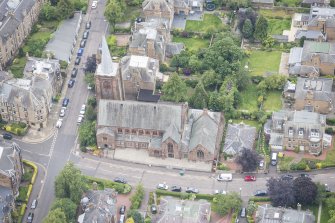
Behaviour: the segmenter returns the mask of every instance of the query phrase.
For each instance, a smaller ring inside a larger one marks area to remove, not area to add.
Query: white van
[[[217,180],[220,181],[232,181],[232,174],[230,173],[221,173],[223,174],[218,175]]]
[[[271,165],[276,166],[277,164],[277,155],[279,154],[275,153],[272,153],[271,160]]]

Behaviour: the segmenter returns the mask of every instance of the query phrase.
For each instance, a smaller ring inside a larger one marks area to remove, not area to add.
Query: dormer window
[[[289,128],[288,132],[289,136],[293,136],[293,128]]]
[[[319,131],[316,129],[312,129],[311,132],[311,137],[319,137]]]
[[[300,128],[298,132],[299,136],[303,136],[304,133],[304,129],[302,128]]]

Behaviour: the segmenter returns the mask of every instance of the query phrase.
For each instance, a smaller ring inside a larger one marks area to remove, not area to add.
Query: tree
[[[189,99],[189,103],[192,108],[203,109],[203,108],[207,108],[208,102],[208,95],[201,81],[196,85],[195,90],[191,97]]]
[[[206,89],[211,88],[217,88],[218,83],[219,79],[217,74],[216,74],[214,70],[209,70],[205,71],[201,77],[201,82],[202,80],[203,85]]]
[[[222,107],[224,112],[227,117],[231,117],[233,116],[235,112],[235,108],[237,105],[238,104],[236,100],[238,97],[237,98],[238,91],[236,85],[235,79],[231,76],[227,78],[226,78],[222,85],[221,84],[220,93],[219,101],[223,104],[221,105]]]
[[[211,110],[218,112],[223,110],[222,105],[223,104],[221,100],[221,96],[219,92],[215,91],[209,93],[209,97],[208,108]]]
[[[86,62],[85,71],[85,72],[94,73],[95,73],[97,66],[96,60],[96,56],[94,53],[93,55],[88,57]]]
[[[94,108],[90,105],[88,105],[86,109],[85,116],[88,121],[92,121],[96,120],[97,116],[97,113]]]
[[[79,141],[81,146],[83,147],[96,145],[96,138],[95,121],[86,121],[80,125],[79,130]]]
[[[134,219],[131,217],[127,219],[126,222],[127,223],[135,223]]]
[[[95,78],[94,73],[87,73],[85,74],[85,78],[84,78],[86,83],[93,89],[95,89]]]
[[[241,207],[242,203],[242,201],[240,197],[237,193],[233,192],[234,193],[229,193],[225,195],[221,194],[215,195],[213,208],[215,212],[217,212],[219,215],[224,216],[228,214],[232,209],[237,210]]]
[[[299,178],[294,179],[293,183],[295,196],[296,202],[301,204],[304,205],[310,205],[314,203],[316,199],[318,190],[317,185],[308,177],[297,177]]]
[[[74,5],[72,0],[58,0],[57,7],[57,13],[59,18],[62,19],[66,19],[72,16],[74,12]]]
[[[190,53],[187,51],[182,51],[180,54],[174,55],[171,61],[170,66],[172,67],[176,67],[178,72],[179,68],[187,68],[189,67]]]
[[[246,19],[249,19],[251,21],[253,28],[255,25],[257,20],[257,16],[258,16],[257,12],[251,8],[247,8],[246,10],[239,10],[238,13],[238,27],[241,31],[243,28],[243,26]]]
[[[67,223],[67,220],[65,215],[63,211],[59,208],[58,208],[56,209],[55,209],[49,212],[47,216],[43,221],[43,223]]]
[[[329,218],[328,223],[335,223],[335,210],[331,210],[329,211],[330,219]]]
[[[172,74],[167,82],[163,85],[162,92],[163,92],[162,99],[164,100],[178,102],[185,101],[186,99],[187,87],[185,83],[180,77],[177,73],[173,73],[175,74]]]
[[[231,37],[225,37],[217,39],[205,52],[203,56],[203,65],[205,69],[213,69],[219,76],[219,78],[222,82],[226,76],[231,75],[238,71],[241,66],[240,62],[243,57],[243,52],[241,49],[234,41]]]
[[[55,192],[56,198],[68,198],[72,200],[75,204],[79,203],[83,194],[87,189],[87,186],[86,181],[84,177],[79,169],[75,168],[73,163],[70,162],[65,165],[63,169],[60,173],[56,178],[55,183]]]
[[[252,23],[250,19],[246,19],[244,22],[242,30],[243,37],[247,39],[251,38],[253,35],[253,27]]]
[[[189,59],[189,60],[188,64],[190,68],[191,68],[193,72],[197,72],[200,71],[201,66],[202,64],[201,62],[196,55],[192,55]]]
[[[296,204],[296,202],[294,194],[293,181],[291,180],[287,180],[280,178],[279,179],[275,178],[270,178],[267,182],[268,193],[271,200],[272,205],[276,207],[278,206],[285,207],[294,207]]]
[[[322,202],[326,200],[327,194],[325,185],[318,182],[316,185],[317,187],[317,193],[316,202],[320,204]]]
[[[47,3],[43,5],[41,9],[40,15],[39,15],[41,20],[45,21],[58,20],[59,18],[58,14],[57,9],[56,7],[51,5],[50,3]]]
[[[67,222],[75,222],[77,205],[74,203],[68,198],[60,198],[62,199],[57,199],[53,202],[51,210],[54,210],[59,209],[65,214]]]
[[[242,171],[245,172],[251,172],[256,170],[259,164],[260,158],[256,151],[254,150],[243,148],[240,154],[236,158],[236,163],[237,163],[242,166]]]
[[[105,9],[104,15],[109,23],[110,23],[113,29],[114,30],[115,30],[115,26],[117,22],[121,22],[124,16],[124,1],[122,0],[119,1],[115,0],[110,0]]]
[[[131,209],[131,210],[128,211],[127,216],[129,218],[133,218],[134,222],[137,223],[143,223],[144,220],[141,214],[136,210]]]
[[[302,47],[304,46],[304,41],[306,40],[306,36],[302,36],[299,41],[299,46]]]
[[[257,39],[261,41],[265,40],[266,36],[267,38],[268,30],[268,23],[266,19],[266,18],[261,15],[258,19],[256,23],[255,28],[254,35],[255,39]]]

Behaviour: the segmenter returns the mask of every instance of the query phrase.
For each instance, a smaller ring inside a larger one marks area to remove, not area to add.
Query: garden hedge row
[[[156,190],[156,194],[159,196],[168,196],[177,197],[183,199],[188,199],[192,196],[191,192],[190,194],[186,193],[175,192],[162,190]],[[212,201],[214,197],[214,195],[208,194],[196,194],[196,199],[204,199],[210,201]]]
[[[250,201],[259,202],[267,202],[271,201],[271,198],[269,197],[252,197],[248,200]]]
[[[32,180],[31,178],[31,184],[35,184],[33,183],[35,182],[38,171],[38,168],[34,163],[27,160],[23,160],[23,163],[33,168],[34,172],[33,170]]]
[[[111,188],[115,189],[118,193],[123,194],[127,194],[131,191],[132,187],[128,184],[124,184],[115,182],[113,181],[97,178],[89,176],[85,176],[86,180],[90,183],[96,182],[97,183],[103,186],[103,188]]]

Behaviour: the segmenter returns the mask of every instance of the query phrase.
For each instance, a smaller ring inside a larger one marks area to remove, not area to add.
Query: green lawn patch
[[[324,203],[322,207],[320,222],[321,223],[328,223],[329,218],[330,220],[329,210],[332,210]],[[333,207],[332,208],[333,210]]]
[[[142,9],[141,7],[137,6],[127,6],[123,17],[124,18],[122,22],[125,22],[134,20],[138,17],[140,16]]]
[[[258,50],[260,51],[252,51],[252,52],[248,60],[249,64],[250,74],[256,76],[262,76],[267,73],[273,74],[277,74],[279,70],[279,66],[282,52],[278,51],[262,51]]]
[[[45,40],[49,40],[51,33],[50,31],[39,31],[39,32],[32,34],[29,38],[29,40],[38,40],[42,39]]]
[[[276,34],[281,35],[283,32],[283,30],[289,30],[291,25],[291,19],[268,19],[269,29],[269,34],[274,35],[272,34]]]
[[[18,201],[20,201],[25,202],[27,198],[28,186],[20,186],[19,189],[19,196],[15,199]]]
[[[282,108],[281,93],[280,91],[268,91],[263,106],[264,110],[267,111],[277,111],[281,109]]]
[[[210,28],[212,28],[216,29],[223,26],[221,19],[217,16],[212,14],[204,14],[204,16],[203,21],[193,21],[187,20],[186,23],[185,31],[200,32],[205,32]]]
[[[206,48],[209,46],[209,40],[205,39],[197,38],[189,38],[177,37],[173,37],[173,42],[177,42],[184,43],[185,47],[190,51],[198,51],[199,49]]]
[[[12,64],[9,68],[13,74],[15,78],[19,78],[23,77],[23,72],[26,62],[26,57],[22,57],[20,58],[15,58]]]
[[[285,157],[279,158],[279,167],[280,171],[288,171],[290,170],[290,166],[292,162],[294,159],[293,157],[289,157],[283,156]]]
[[[248,110],[249,112],[258,110],[257,99],[258,98],[257,93],[256,85],[254,84],[249,84],[244,90],[240,92],[241,94],[241,102],[239,106],[239,109],[242,110]]]
[[[27,182],[31,181],[33,175],[33,171],[34,171],[30,166],[24,165],[24,173],[22,177],[22,181],[27,181]]]
[[[291,7],[294,7],[299,6],[302,1],[300,0],[281,0],[280,3],[280,5]]]
[[[242,122],[247,125],[255,127],[258,129],[261,127],[261,124],[254,120],[237,119],[236,119],[234,119],[233,118],[232,123],[234,123],[238,124]]]
[[[282,17],[280,18],[290,19],[292,16],[293,12],[290,12],[286,10],[278,10],[266,9],[262,9],[258,11],[260,12],[259,13],[265,17],[268,18],[277,18]]]

